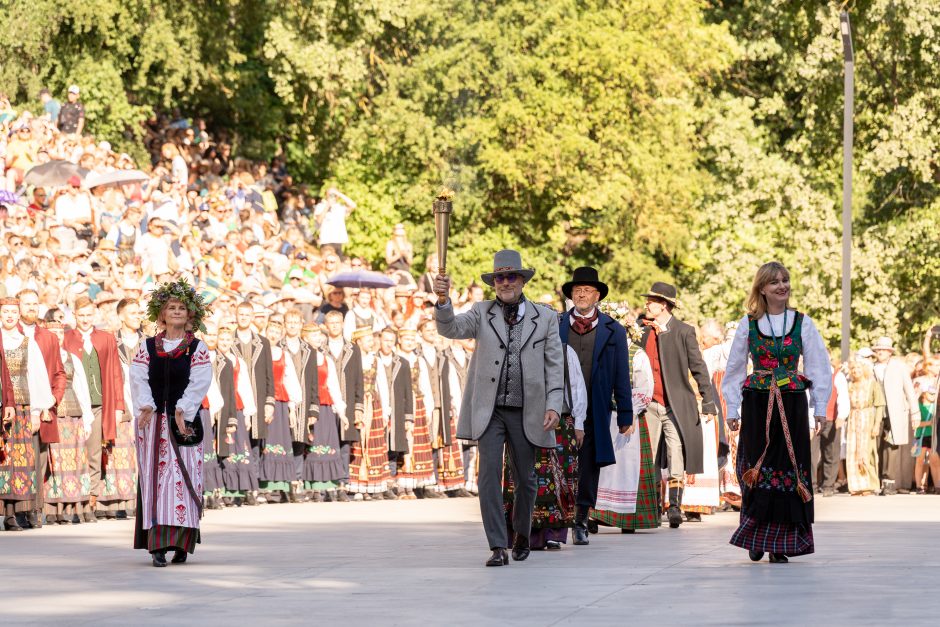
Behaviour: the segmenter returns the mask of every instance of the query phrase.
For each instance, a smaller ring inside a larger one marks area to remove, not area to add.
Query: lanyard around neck
[[[773,319],[769,313],[767,315],[768,323],[770,327],[772,340],[773,338],[774,347],[778,360],[781,359],[783,344],[787,331],[787,318],[788,310],[785,308],[783,316],[783,323],[779,340],[776,334],[774,327]]]

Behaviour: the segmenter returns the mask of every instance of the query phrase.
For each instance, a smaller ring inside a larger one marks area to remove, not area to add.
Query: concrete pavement
[[[145,552],[131,550],[132,522],[101,522],[95,525],[57,526],[20,533],[0,533],[0,584],[3,597],[0,624],[169,624],[229,625],[250,623],[340,625],[771,625],[913,625],[937,623],[935,587],[940,566],[940,496],[912,496],[817,498],[816,555],[793,559],[789,565],[751,564],[745,552],[727,544],[737,516],[727,513],[705,518],[705,522],[627,536],[604,528],[587,547],[566,546],[558,553],[534,552],[528,561],[499,568],[483,568],[487,552],[476,499],[277,505],[209,512],[203,523],[203,541],[188,564],[153,569]]]

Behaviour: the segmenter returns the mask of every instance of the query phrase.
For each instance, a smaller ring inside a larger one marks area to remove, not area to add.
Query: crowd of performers
[[[519,455],[515,446],[492,448],[489,435],[457,429],[482,368],[473,334],[459,332],[440,307],[412,329],[376,325],[362,309],[326,312],[322,325],[307,323],[297,309],[269,317],[260,326],[252,305],[238,306],[233,320],[210,320],[200,295],[183,281],[165,284],[151,294],[146,311],[160,333],[148,339],[140,330],[144,313],[138,301],[127,299],[116,308],[122,327],[115,335],[95,329],[95,303],[81,298],[75,307],[75,328],[37,323],[38,298],[30,289],[0,302],[0,365],[4,440],[0,462],[0,497],[6,531],[136,517],[135,547],[148,550],[159,567],[170,549],[179,563],[196,548],[203,510],[268,503],[466,497],[479,493],[492,550],[511,547],[522,560],[531,549],[559,550],[573,528],[573,544],[586,546],[599,525],[618,528],[624,533],[699,520],[724,508],[740,511],[741,522],[731,541],[757,560],[768,552],[773,563],[813,552],[813,501],[816,476],[811,434],[845,416],[831,391],[836,382],[822,339],[808,316],[788,308],[789,274],[777,263],[760,268],[748,301],[748,314],[724,334],[699,332],[673,315],[679,303],[674,286],[657,282],[646,295],[645,315],[624,326],[615,307],[602,307],[608,290],[592,268],[579,268],[562,290],[574,306],[564,314],[530,303],[555,321],[554,335],[545,341],[545,389],[559,391],[559,417],[543,437],[521,429],[532,455]],[[512,386],[513,350],[521,350],[507,321],[506,365],[494,360],[503,381],[491,385],[500,421],[522,407],[529,379],[517,389]],[[479,450],[499,457],[497,476],[481,468]],[[474,307],[508,307],[498,300],[465,305],[456,315],[474,317]],[[563,358],[549,367],[549,339],[559,343]],[[519,509],[519,480],[536,488]],[[503,286],[510,282],[497,272],[482,277]],[[496,500],[500,512],[496,518],[484,503]],[[524,272],[507,273],[521,283],[528,279]]]

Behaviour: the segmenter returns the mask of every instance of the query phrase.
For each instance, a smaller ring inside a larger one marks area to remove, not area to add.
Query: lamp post
[[[852,238],[852,179],[854,116],[854,54],[850,22],[848,12],[843,10],[840,15],[840,24],[844,56],[844,117],[843,140],[843,193],[842,216],[843,225],[842,246],[842,313],[841,358],[843,362],[848,360],[850,348],[851,322],[851,260]]]

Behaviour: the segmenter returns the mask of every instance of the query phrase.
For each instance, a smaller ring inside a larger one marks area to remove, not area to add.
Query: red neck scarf
[[[580,335],[584,335],[592,330],[594,323],[598,318],[599,312],[596,306],[591,316],[585,317],[578,315],[574,309],[572,312],[572,322],[571,327],[574,332]]]

